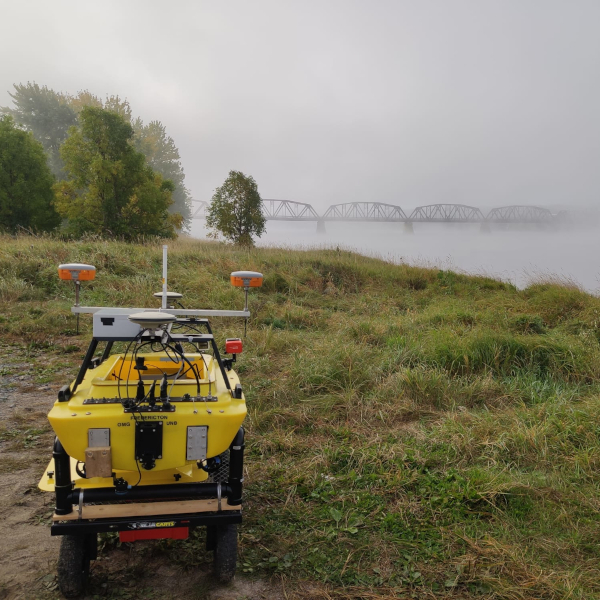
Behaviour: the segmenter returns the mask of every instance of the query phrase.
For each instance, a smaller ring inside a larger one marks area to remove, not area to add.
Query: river
[[[547,231],[532,226],[515,229],[503,229],[497,225],[489,233],[482,232],[479,225],[416,223],[412,234],[407,232],[402,223],[326,223],[326,234],[318,234],[315,222],[292,222],[268,221],[266,232],[258,242],[259,246],[276,246],[293,248],[338,247],[354,250],[362,254],[381,257],[387,260],[417,265],[427,265],[474,274],[483,274],[509,281],[522,288],[535,281],[551,279],[577,285],[597,295],[600,291],[600,236],[597,229]],[[191,232],[194,237],[205,238],[207,234],[203,220],[194,220]]]

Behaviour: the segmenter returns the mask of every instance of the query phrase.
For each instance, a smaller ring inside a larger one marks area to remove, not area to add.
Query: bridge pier
[[[404,223],[404,227],[405,233],[412,234],[414,233],[413,223],[410,221],[405,221]]]
[[[316,230],[317,234],[326,234],[325,221],[323,220],[318,220],[317,222],[317,226]]]

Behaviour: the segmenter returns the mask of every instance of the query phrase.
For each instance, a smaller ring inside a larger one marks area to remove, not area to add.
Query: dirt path
[[[37,484],[50,458],[53,438],[46,416],[54,401],[55,391],[59,386],[37,383],[32,369],[43,357],[25,363],[10,349],[0,347],[0,509],[2,517],[0,521],[0,600],[34,599],[49,600],[63,597],[57,590],[56,567],[60,539],[51,537],[49,527],[53,506],[53,495],[39,492]],[[275,600],[290,597],[279,582],[252,581],[238,575],[231,586],[216,588],[211,577],[211,554],[204,550],[203,531],[198,531],[188,541],[159,541],[120,545],[116,534],[109,534],[100,538],[98,560],[92,563],[89,591],[85,598],[164,599],[256,600],[266,598]]]
[[[38,491],[37,483],[49,458],[52,439],[46,416],[52,401],[50,386],[46,385],[35,386],[31,375],[26,374],[33,363],[19,363],[3,349],[0,365],[1,380],[0,387],[0,475],[2,482],[0,489],[0,535],[3,550],[0,554],[0,598],[31,598],[50,581],[52,583],[59,541],[50,537],[48,524],[52,509],[52,498]]]

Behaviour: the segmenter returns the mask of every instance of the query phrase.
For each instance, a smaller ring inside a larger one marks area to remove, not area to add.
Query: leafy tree
[[[133,119],[132,110],[128,101],[121,99],[118,95],[108,96],[104,101],[87,91],[80,91],[77,96],[70,99],[70,103],[76,112],[80,113],[84,106],[93,106],[102,108],[118,114],[127,122],[131,124],[134,130],[134,144],[137,150],[145,156],[149,165],[164,178],[172,181],[174,187],[172,195],[173,202],[169,209],[170,213],[179,213],[183,218],[183,227],[189,227],[191,216],[191,200],[189,192],[185,186],[185,175],[180,160],[180,154],[173,140],[166,132],[166,127],[159,121],[153,121],[146,125],[140,118]]]
[[[266,221],[261,209],[261,199],[254,179],[238,171],[230,171],[229,175],[221,187],[216,189],[206,218],[207,226],[213,230],[211,235],[216,236],[219,232],[228,240],[240,245],[250,246],[254,245],[253,235],[260,237],[264,232]]]
[[[144,235],[175,236],[175,229],[181,226],[182,217],[177,214],[168,215],[173,187],[172,182],[164,179],[146,164],[144,155],[136,151],[132,143],[133,128],[123,117],[116,113],[102,108],[86,106],[80,112],[80,128],[72,128],[61,149],[68,179],[56,185],[56,206],[59,213],[68,219],[70,230],[79,235],[88,232],[128,238]]]
[[[8,93],[13,100],[14,108],[2,107],[0,112],[11,115],[15,121],[28,131],[32,132],[34,136],[42,145],[48,156],[48,163],[54,175],[60,178],[62,174],[63,164],[59,152],[60,146],[67,137],[69,128],[77,124],[77,115],[70,103],[71,97],[53,91],[45,86],[41,87],[37,83],[14,84],[15,93]]]
[[[52,206],[54,178],[48,166],[42,145],[33,138],[32,134],[17,128],[12,118],[6,114],[0,118],[0,228],[11,231],[17,230],[19,226],[36,230],[48,231],[60,224],[60,218]]]
[[[180,160],[180,154],[172,138],[167,135],[165,126],[159,121],[153,121],[146,125],[139,118],[133,124],[135,132],[135,147],[144,154],[152,168],[166,178],[170,179],[174,183],[173,204],[170,210],[177,212],[182,215],[185,227],[188,227],[191,219],[191,198],[188,190],[185,185],[185,175]]]
[[[74,97],[69,97],[69,104],[78,116],[79,114],[85,106],[90,106],[98,108],[104,108],[102,100],[88,90],[82,90]]]
[[[105,109],[118,114],[134,127],[134,142],[137,149],[143,153],[151,167],[166,179],[170,179],[174,186],[172,194],[173,202],[169,209],[169,213],[179,213],[183,218],[182,227],[188,228],[191,221],[191,196],[185,185],[185,175],[181,165],[179,152],[172,138],[167,135],[165,126],[158,121],[153,121],[146,125],[138,118],[134,120],[130,103],[117,95],[107,96],[104,101],[86,89],[81,91],[76,96],[60,93],[34,83],[14,85],[15,93],[11,95],[15,108],[0,108],[0,112],[11,114],[20,125],[32,133],[43,145],[49,157],[50,168],[58,179],[65,179],[64,164],[58,150],[67,137],[69,128],[77,124],[79,116],[85,106]]]
[[[116,113],[122,117],[127,123],[132,124],[132,110],[128,100],[124,100],[118,96],[109,96],[103,101],[97,96],[87,90],[83,90],[73,97],[69,96],[69,104],[79,116],[84,107],[89,106],[97,108],[103,108],[112,112]]]

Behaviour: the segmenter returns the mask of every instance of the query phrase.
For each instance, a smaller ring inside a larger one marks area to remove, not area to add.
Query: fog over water
[[[400,205],[406,211],[417,205],[460,203],[486,209],[514,204],[543,206],[555,213],[576,208],[597,214],[600,209],[600,75],[600,0],[380,0],[276,1],[139,0],[92,2],[22,0],[2,3],[4,27],[0,40],[0,106],[10,105],[13,84],[32,81],[72,95],[84,89],[101,97],[116,94],[130,102],[134,117],[161,121],[179,150],[189,192],[196,200],[208,200],[233,169],[254,177],[262,197],[310,202],[321,215],[331,203],[380,202]],[[591,292],[599,291],[599,240],[596,231],[495,230],[487,236],[474,226],[415,224],[414,235],[407,235],[401,223],[328,223],[326,236],[316,234],[316,223],[267,222],[267,233],[259,243],[292,246],[339,245],[409,263],[428,263],[502,277],[523,286],[535,275],[551,274],[572,279]],[[203,221],[193,222],[192,234],[204,237]]]
[[[413,235],[406,232],[402,223],[362,223],[326,222],[326,234],[317,234],[315,222],[294,222],[268,221],[266,234],[257,242],[262,246],[281,246],[295,248],[338,246],[393,261],[432,266],[475,274],[483,274],[509,281],[522,288],[535,280],[557,279],[567,283],[573,282],[592,293],[600,293],[600,236],[597,229],[565,230],[550,231],[530,226],[509,229],[495,228],[489,233],[482,232],[479,224],[459,224],[415,223]],[[194,220],[191,232],[194,237],[205,238],[207,233],[203,220]]]

